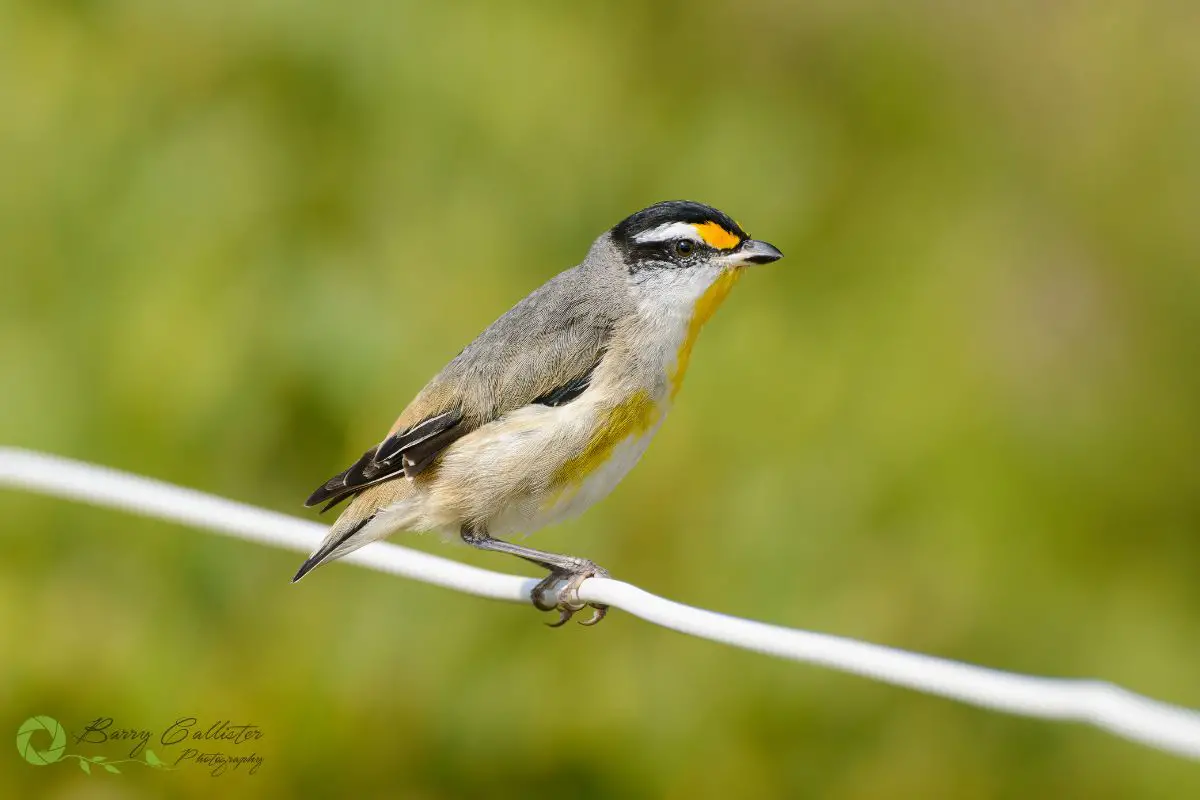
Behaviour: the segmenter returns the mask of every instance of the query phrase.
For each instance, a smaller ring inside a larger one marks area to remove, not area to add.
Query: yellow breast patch
[[[709,286],[697,301],[690,319],[685,337],[677,353],[676,362],[670,376],[672,400],[680,389],[689,364],[693,346],[701,328],[711,317],[727,296],[741,276],[741,269],[725,271]]]
[[[629,437],[644,434],[652,427],[657,418],[658,410],[649,393],[643,390],[635,393],[608,411],[582,451],[567,461],[555,472],[553,479],[557,485],[578,484],[610,458],[616,446]]]
[[[738,236],[728,231],[719,224],[712,221],[693,225],[693,226],[705,242],[712,247],[722,250],[727,250],[738,246],[741,240]]]

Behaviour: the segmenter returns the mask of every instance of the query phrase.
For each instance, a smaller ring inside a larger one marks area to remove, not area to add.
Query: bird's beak
[[[730,266],[748,266],[754,264],[764,264],[776,261],[783,257],[783,253],[771,244],[759,240],[747,239],[726,257]]]

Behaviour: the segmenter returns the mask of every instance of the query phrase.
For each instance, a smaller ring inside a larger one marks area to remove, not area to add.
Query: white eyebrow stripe
[[[685,238],[703,244],[703,240],[693,224],[682,222],[673,222],[664,224],[640,234],[635,238],[635,242],[642,243],[669,241],[674,239]]]

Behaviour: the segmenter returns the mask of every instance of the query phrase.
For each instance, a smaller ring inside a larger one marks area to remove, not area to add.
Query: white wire
[[[629,584],[608,579],[588,579],[578,590],[582,600],[607,604],[648,621],[687,634],[801,662],[812,663],[984,707],[1025,716],[1087,723],[1134,741],[1194,759],[1200,759],[1200,713],[1147,698],[1102,681],[1045,678],[1009,673],[835,636],[785,628],[698,609],[655,596]],[[325,526],[140,476],[31,451],[0,447],[0,484],[173,521],[232,536],[307,553],[323,538]],[[376,543],[347,556],[344,561],[489,598],[527,603],[536,579],[496,573],[387,543]]]

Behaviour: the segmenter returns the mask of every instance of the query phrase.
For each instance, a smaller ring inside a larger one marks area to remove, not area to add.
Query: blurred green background
[[[551,3],[8,1],[0,2],[0,442],[83,458],[295,514],[311,489],[378,439],[421,384],[506,307],[582,255],[599,232],[651,201],[684,197],[716,204],[789,257],[745,279],[702,336],[681,401],[642,463],[606,503],[530,543],[593,557],[625,581],[703,607],[1039,674],[1102,677],[1174,702],[1200,706],[1200,147],[1200,5],[1163,2],[958,4],[946,2]],[[0,756],[0,795],[46,797],[331,795],[373,797],[1197,797],[1197,766],[1081,727],[1010,718],[681,636],[614,612],[599,629],[546,630],[538,613],[338,564],[290,586],[299,555],[7,490],[0,494],[0,731],[47,713],[74,729],[98,715],[149,728],[183,715],[255,723],[265,732],[260,773],[212,779],[199,770],[95,776]],[[517,561],[413,536],[402,543],[501,570],[522,571]]]

